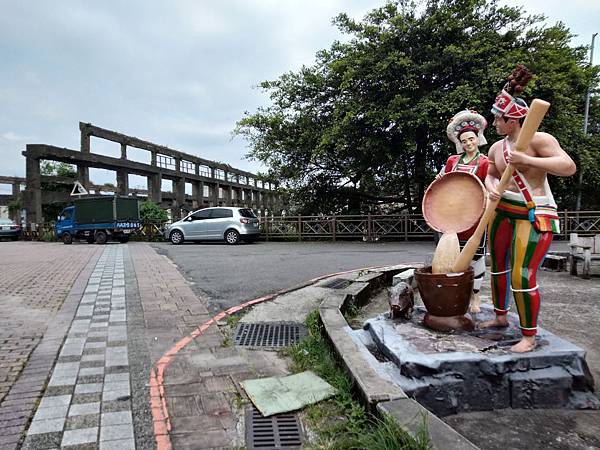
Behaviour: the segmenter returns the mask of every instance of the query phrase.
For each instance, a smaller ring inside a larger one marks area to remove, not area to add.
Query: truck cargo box
[[[80,198],[74,201],[76,208],[75,219],[75,223],[80,224],[86,224],[103,223],[119,221],[119,222],[130,221],[139,221],[139,207],[137,198],[110,196],[97,196],[93,197]]]

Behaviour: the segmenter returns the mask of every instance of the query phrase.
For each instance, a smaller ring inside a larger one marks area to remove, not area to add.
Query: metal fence
[[[261,232],[264,240],[294,240],[298,241],[309,240],[360,240],[368,242],[383,240],[405,241],[414,240],[430,240],[434,238],[434,232],[427,224],[421,214],[402,214],[396,215],[287,216],[275,216],[261,217]],[[577,233],[581,236],[592,236],[600,233],[600,211],[565,211],[559,213],[561,224],[561,233],[555,236],[555,239],[569,239],[569,233]],[[22,238],[28,240],[56,240],[53,223],[30,224],[22,229]],[[162,233],[166,224],[147,222],[131,236],[135,240],[154,241],[163,239]]]
[[[351,215],[329,216],[305,216],[271,217],[263,218],[261,229],[264,239],[269,240],[285,239],[290,240],[313,240],[324,239],[333,241],[346,239],[372,242],[380,240],[410,240],[433,239],[434,232],[425,221],[422,214],[403,214],[399,215]],[[561,239],[569,239],[569,233],[577,233],[582,236],[591,236],[600,233],[600,211],[565,211],[559,213],[561,224],[561,233],[554,238]]]

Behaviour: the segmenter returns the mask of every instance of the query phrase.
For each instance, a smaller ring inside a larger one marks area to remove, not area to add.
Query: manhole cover
[[[295,414],[278,414],[267,417],[263,417],[261,413],[254,407],[246,409],[246,447],[251,450],[274,449],[300,449],[302,442],[302,438],[300,425]]]
[[[262,347],[272,347],[277,348],[290,346],[298,343],[300,339],[306,335],[306,331],[305,327],[297,323],[248,323],[240,322],[237,326],[234,339],[234,343],[239,346]]]
[[[323,287],[333,289],[343,289],[347,287],[352,283],[350,280],[337,278],[333,278],[333,279],[327,281],[320,285],[319,287]]]

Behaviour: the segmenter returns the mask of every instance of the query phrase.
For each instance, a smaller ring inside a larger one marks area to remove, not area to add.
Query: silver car
[[[251,209],[236,207],[211,207],[192,212],[184,218],[175,222],[166,228],[164,234],[166,238],[176,245],[185,241],[204,240],[223,240],[229,244],[236,244],[242,240],[249,242],[255,241],[260,237],[259,220]]]

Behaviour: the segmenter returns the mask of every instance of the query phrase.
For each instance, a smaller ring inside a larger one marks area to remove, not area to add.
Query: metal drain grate
[[[234,339],[234,343],[239,346],[262,347],[268,347],[277,348],[290,346],[299,342],[299,340],[307,334],[305,327],[297,323],[248,323],[240,322],[237,326]]]
[[[345,279],[336,278],[329,280],[319,286],[322,287],[333,289],[343,289],[349,286],[352,282],[352,281]]]
[[[252,450],[275,449],[299,449],[302,444],[302,440],[301,427],[295,414],[279,414],[267,417],[263,417],[261,413],[254,407],[246,409],[246,444],[248,449]]]

